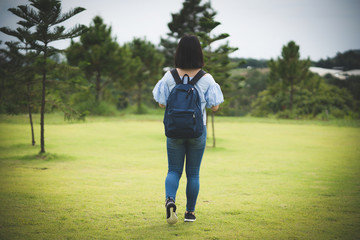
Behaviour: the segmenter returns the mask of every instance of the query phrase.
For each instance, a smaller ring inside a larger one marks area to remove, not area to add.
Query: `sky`
[[[234,57],[264,59],[276,58],[280,56],[282,47],[292,40],[300,47],[301,58],[309,58],[315,61],[329,57],[333,57],[339,52],[343,52],[352,49],[360,49],[360,33],[359,29],[360,19],[360,0],[229,0],[210,0],[213,8],[217,13],[215,20],[222,23],[213,32],[214,34],[227,33],[231,35],[227,40],[232,47],[236,47],[240,49],[230,56]],[[182,7],[183,0],[62,0],[62,7],[64,12],[79,5],[87,10],[62,23],[66,27],[70,27],[78,23],[89,26],[94,16],[100,15],[106,24],[111,26],[113,35],[121,45],[136,38],[145,38],[157,46],[160,42],[160,37],[165,38],[169,31],[167,24],[172,20],[171,13],[178,13]],[[20,19],[6,9],[29,3],[25,0],[0,0],[0,26],[6,26],[14,29]],[[62,49],[69,46],[69,40],[63,40],[53,43],[57,47]],[[12,39],[0,32],[0,40],[4,42]],[[203,4],[209,0],[203,0]]]

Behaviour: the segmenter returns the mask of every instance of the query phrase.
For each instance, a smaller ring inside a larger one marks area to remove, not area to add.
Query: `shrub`
[[[277,117],[282,118],[313,118],[320,115],[322,119],[328,119],[330,115],[335,118],[344,118],[351,115],[351,118],[358,116],[356,113],[356,103],[350,93],[345,89],[341,89],[335,86],[321,83],[318,88],[312,91],[305,89],[297,89],[294,96],[293,109],[291,110],[286,108],[288,105],[289,94],[282,94],[279,92],[266,90],[260,93],[259,96],[253,104],[253,108],[252,115],[260,117],[268,116],[273,114]]]
[[[95,97],[89,92],[79,92],[71,96],[70,101],[70,105],[75,109],[81,113],[87,113],[93,115],[98,115],[109,116],[116,115],[118,111],[115,105],[104,101],[98,102],[95,101]]]

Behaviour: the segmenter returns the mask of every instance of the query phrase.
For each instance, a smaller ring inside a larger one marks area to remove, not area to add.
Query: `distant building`
[[[342,80],[344,80],[350,76],[359,75],[360,75],[360,69],[356,69],[347,71],[343,71],[340,69],[339,68],[335,69],[329,69],[317,67],[311,67],[308,69],[312,72],[317,74],[322,77],[328,74],[329,74],[333,76]]]

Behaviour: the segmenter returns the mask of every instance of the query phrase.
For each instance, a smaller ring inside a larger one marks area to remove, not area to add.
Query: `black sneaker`
[[[176,212],[176,208],[175,201],[173,199],[169,198],[166,201],[165,207],[166,207],[167,220],[168,224],[175,224],[178,220],[178,218]]]
[[[184,222],[194,222],[196,219],[195,215],[193,213],[187,212],[186,214],[185,212]]]

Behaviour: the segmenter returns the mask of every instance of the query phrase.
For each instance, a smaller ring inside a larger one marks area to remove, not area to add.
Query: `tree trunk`
[[[213,148],[217,147],[216,146],[215,132],[214,123],[214,117],[215,113],[212,111],[211,117],[212,119],[212,133],[213,137],[212,135],[213,139]]]
[[[138,113],[142,113],[141,107],[142,95],[142,83],[140,82],[138,82],[138,89],[137,104],[137,111]]]
[[[29,119],[31,127],[32,142],[32,146],[34,146],[36,142],[35,141],[33,125],[32,116],[32,107],[31,90],[31,85],[30,80],[27,84],[28,103],[28,105]],[[28,56],[28,45],[26,42],[26,56]],[[28,60],[26,63],[27,67],[28,65]]]
[[[294,80],[293,78],[289,79],[292,80],[289,82],[291,82],[290,97],[290,104],[289,109],[292,110],[293,102],[294,87],[293,84],[294,84]]]
[[[42,87],[42,91],[41,110],[41,119],[40,123],[41,127],[41,149],[40,153],[45,153],[45,149],[44,130],[44,122],[45,104],[46,86],[46,69],[47,51],[47,44],[45,44],[44,51],[44,59],[43,70]]]
[[[96,102],[98,102],[102,100],[101,97],[102,99],[101,94],[101,77],[100,70],[97,74],[96,79]]]
[[[215,130],[214,123],[214,118],[215,114],[214,111],[211,111],[212,130],[213,146],[214,149],[216,146]],[[211,32],[208,33],[209,38],[208,47],[208,66],[211,66],[211,53],[212,55],[211,48],[211,40],[210,42],[211,36]],[[209,71],[211,70],[210,68]]]
[[[206,140],[208,140],[209,136],[208,138],[208,131],[209,133],[208,129],[209,131],[208,124],[208,114],[206,114],[206,128],[207,132],[207,136]],[[206,109],[205,108],[205,113],[206,113]]]
[[[32,144],[34,147],[35,143],[34,133],[33,124],[32,118],[31,103],[31,98],[30,93],[31,95],[30,83],[27,84],[28,96],[28,107],[29,117],[31,128],[32,140]]]

